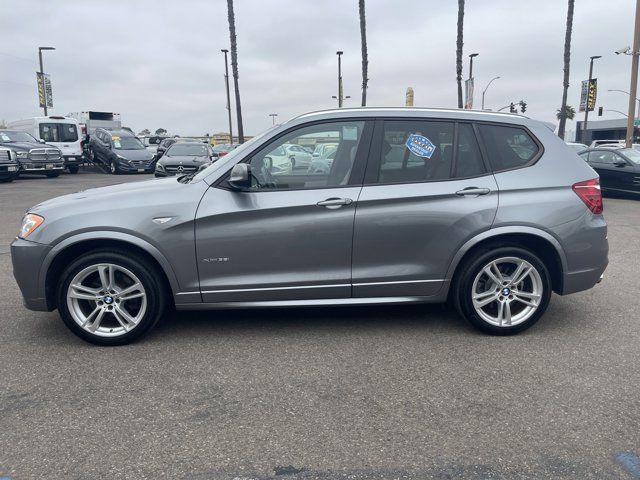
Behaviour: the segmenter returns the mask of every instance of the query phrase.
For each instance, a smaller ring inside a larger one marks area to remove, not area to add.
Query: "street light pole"
[[[343,89],[342,85],[341,64],[341,57],[343,53],[343,51],[337,51],[336,53],[338,57],[338,104],[339,108],[342,108],[343,104]]]
[[[46,93],[44,79],[44,75],[43,62],[42,51],[45,50],[55,50],[55,47],[39,47],[38,50],[40,70],[41,77],[43,84],[42,83],[43,90],[45,93],[45,99],[43,108],[44,110],[44,115],[47,116],[48,114],[47,106],[46,101],[47,101],[46,97]]]
[[[227,102],[228,118],[229,128],[229,132],[230,144],[234,144],[233,143],[232,122],[230,100],[229,78],[228,69],[228,59],[227,55],[229,51],[228,49],[220,49],[224,53],[225,67],[225,81]]]
[[[631,148],[633,141],[635,108],[635,102],[637,89],[638,71],[638,60],[640,45],[640,0],[636,0],[636,11],[635,18],[634,37],[632,53],[632,61],[631,80],[629,96],[629,102],[626,137],[626,147]]]
[[[485,94],[487,90],[493,81],[502,78],[499,76],[497,76],[490,80],[490,81],[485,88],[482,93],[482,110],[486,109],[485,108]]]
[[[473,58],[479,55],[479,53],[473,53],[469,55],[470,63],[469,72],[469,76],[466,91],[466,97],[467,95],[465,108],[472,108],[472,99],[468,97],[470,97],[471,90],[470,92],[472,78],[473,78],[472,74],[473,64]]]
[[[272,118],[272,125],[275,125],[275,117],[279,115],[276,113],[272,113],[268,115]]]
[[[587,88],[587,99],[585,105],[585,116],[584,120],[583,131],[581,139],[584,144],[586,138],[586,134],[587,124],[589,109],[588,100],[593,70],[593,63],[595,59],[601,58],[601,56],[590,56],[590,64],[588,81]]]

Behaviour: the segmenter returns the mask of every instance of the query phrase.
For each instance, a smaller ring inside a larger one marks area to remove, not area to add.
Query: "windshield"
[[[37,143],[38,142],[34,137],[29,134],[25,132],[9,131],[2,131],[0,134],[0,142],[4,143],[19,142],[33,142]]]
[[[119,150],[144,150],[145,148],[138,138],[134,137],[125,136],[121,136],[114,135],[112,138],[113,144],[113,148]]]
[[[167,151],[165,155],[168,156],[208,156],[207,146],[202,144],[192,143],[176,143],[170,147]]]
[[[248,150],[271,132],[281,127],[277,125],[270,128],[235,148],[225,156],[223,158],[223,164],[226,164],[234,160],[237,156],[242,156],[244,152]],[[210,173],[218,168],[221,165],[220,161],[213,163],[208,167],[197,174],[194,178],[196,181],[207,177]]]
[[[217,153],[220,152],[224,151],[228,152],[228,151],[232,150],[232,145],[228,144],[220,144],[213,147],[213,151]]]
[[[618,150],[619,153],[623,154],[626,158],[630,160],[634,163],[640,165],[640,152],[632,148],[626,148]]]

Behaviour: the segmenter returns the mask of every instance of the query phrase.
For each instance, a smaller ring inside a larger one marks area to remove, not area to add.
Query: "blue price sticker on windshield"
[[[430,159],[435,151],[435,145],[427,138],[421,135],[415,134],[411,134],[408,138],[406,142],[406,146],[411,152],[420,157]]]

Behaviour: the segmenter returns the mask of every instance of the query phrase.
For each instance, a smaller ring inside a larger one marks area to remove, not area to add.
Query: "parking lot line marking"
[[[636,479],[640,479],[640,457],[632,453],[626,452],[622,453],[618,453],[615,458],[617,463],[623,467],[632,477]]]

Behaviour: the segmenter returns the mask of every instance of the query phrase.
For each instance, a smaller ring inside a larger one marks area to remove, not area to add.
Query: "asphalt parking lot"
[[[26,311],[13,278],[8,246],[15,235],[25,209],[47,198],[92,187],[144,178],[83,172],[54,179],[31,178],[0,186],[0,400],[0,478],[143,479],[293,478],[520,479],[557,478],[580,479],[640,479],[640,201],[605,198],[605,216],[609,224],[610,262],[604,281],[593,290],[566,297],[554,296],[547,314],[537,325],[519,336],[502,338],[478,334],[444,306],[429,306],[232,311],[169,314],[145,339],[131,346],[104,349],[84,343],[68,331],[56,314]]]

